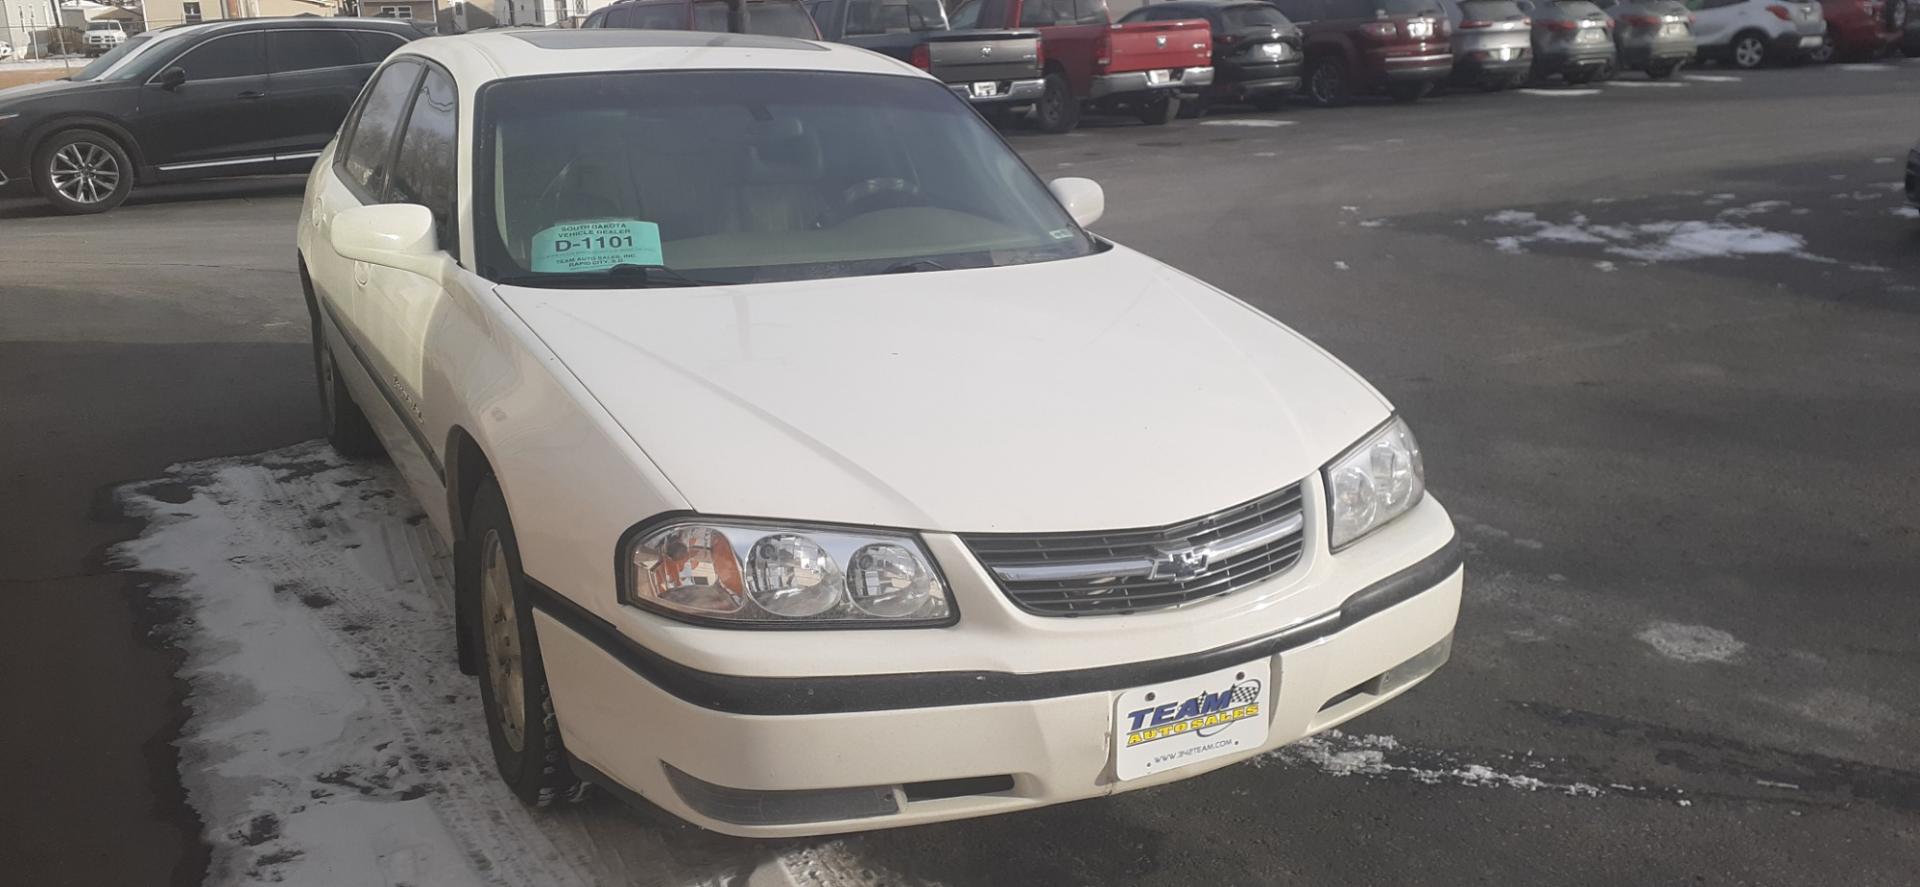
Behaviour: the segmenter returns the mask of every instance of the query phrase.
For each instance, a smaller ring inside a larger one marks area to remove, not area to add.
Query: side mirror
[[[187,77],[183,68],[176,66],[164,69],[155,78],[155,84],[166,90],[175,90],[186,83]]]
[[[351,260],[402,270],[438,281],[449,268],[451,260],[439,247],[435,220],[430,210],[424,206],[412,204],[378,204],[352,208],[336,214],[330,225],[330,240],[336,253]]]
[[[1069,213],[1076,223],[1084,227],[1090,226],[1103,216],[1105,204],[1103,189],[1098,183],[1090,179],[1078,177],[1065,177],[1052,180],[1048,185],[1049,190]]]

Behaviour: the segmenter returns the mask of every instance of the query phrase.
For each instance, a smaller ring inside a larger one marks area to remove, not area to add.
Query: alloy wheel
[[[500,536],[497,531],[488,533],[484,540],[481,555],[481,617],[483,621],[484,660],[502,734],[510,748],[517,753],[525,747],[523,659],[518,613],[513,597],[510,573]]]
[[[1733,48],[1733,57],[1737,66],[1744,69],[1758,68],[1764,60],[1765,50],[1764,46],[1758,38],[1749,36],[1742,38],[1736,42]]]
[[[96,143],[81,141],[66,145],[55,152],[50,160],[49,179],[53,187],[65,198],[77,204],[88,205],[102,203],[118,190],[122,174],[119,162],[110,151]]]
[[[1335,63],[1323,63],[1314,68],[1311,81],[1311,93],[1316,102],[1323,104],[1332,104],[1339,101],[1342,92],[1341,73]]]

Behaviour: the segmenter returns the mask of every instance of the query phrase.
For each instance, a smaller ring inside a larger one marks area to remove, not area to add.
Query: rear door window
[[[345,177],[365,194],[377,196],[385,187],[394,136],[413,94],[421,69],[420,64],[401,60],[384,68],[369,87],[352,127],[342,164]]]
[[[303,30],[273,31],[269,36],[269,60],[271,72],[277,74],[319,69],[349,67],[362,64],[361,53],[352,36],[347,31]]]
[[[218,37],[200,44],[174,61],[172,65],[184,68],[188,83],[212,80],[264,75],[266,70],[264,34],[255,32]]]
[[[357,47],[360,63],[369,64],[376,64],[385,60],[387,56],[405,44],[406,40],[399,35],[369,31],[355,31],[350,33]]]
[[[945,14],[938,0],[850,0],[845,31],[849,35],[871,35],[945,30],[946,25]]]

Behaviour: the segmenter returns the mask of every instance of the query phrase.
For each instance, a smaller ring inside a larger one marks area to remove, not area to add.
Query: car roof
[[[516,77],[603,72],[704,69],[760,69],[818,71],[928,77],[926,73],[889,57],[851,46],[791,38],[714,32],[625,29],[529,29],[500,30],[426,39],[409,44],[395,55],[418,55],[443,64],[467,90],[487,81]]]

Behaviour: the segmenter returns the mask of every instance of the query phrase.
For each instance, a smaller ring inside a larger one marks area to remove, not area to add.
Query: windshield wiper
[[[648,265],[629,263],[621,263],[600,270],[523,274],[497,278],[497,282],[517,286],[575,286],[583,284],[613,283],[623,287],[645,288],[725,285],[721,282],[693,278],[663,265]]]
[[[909,273],[931,271],[950,270],[944,265],[935,261],[924,259],[917,259],[898,263],[890,266],[882,271],[886,274]]]

